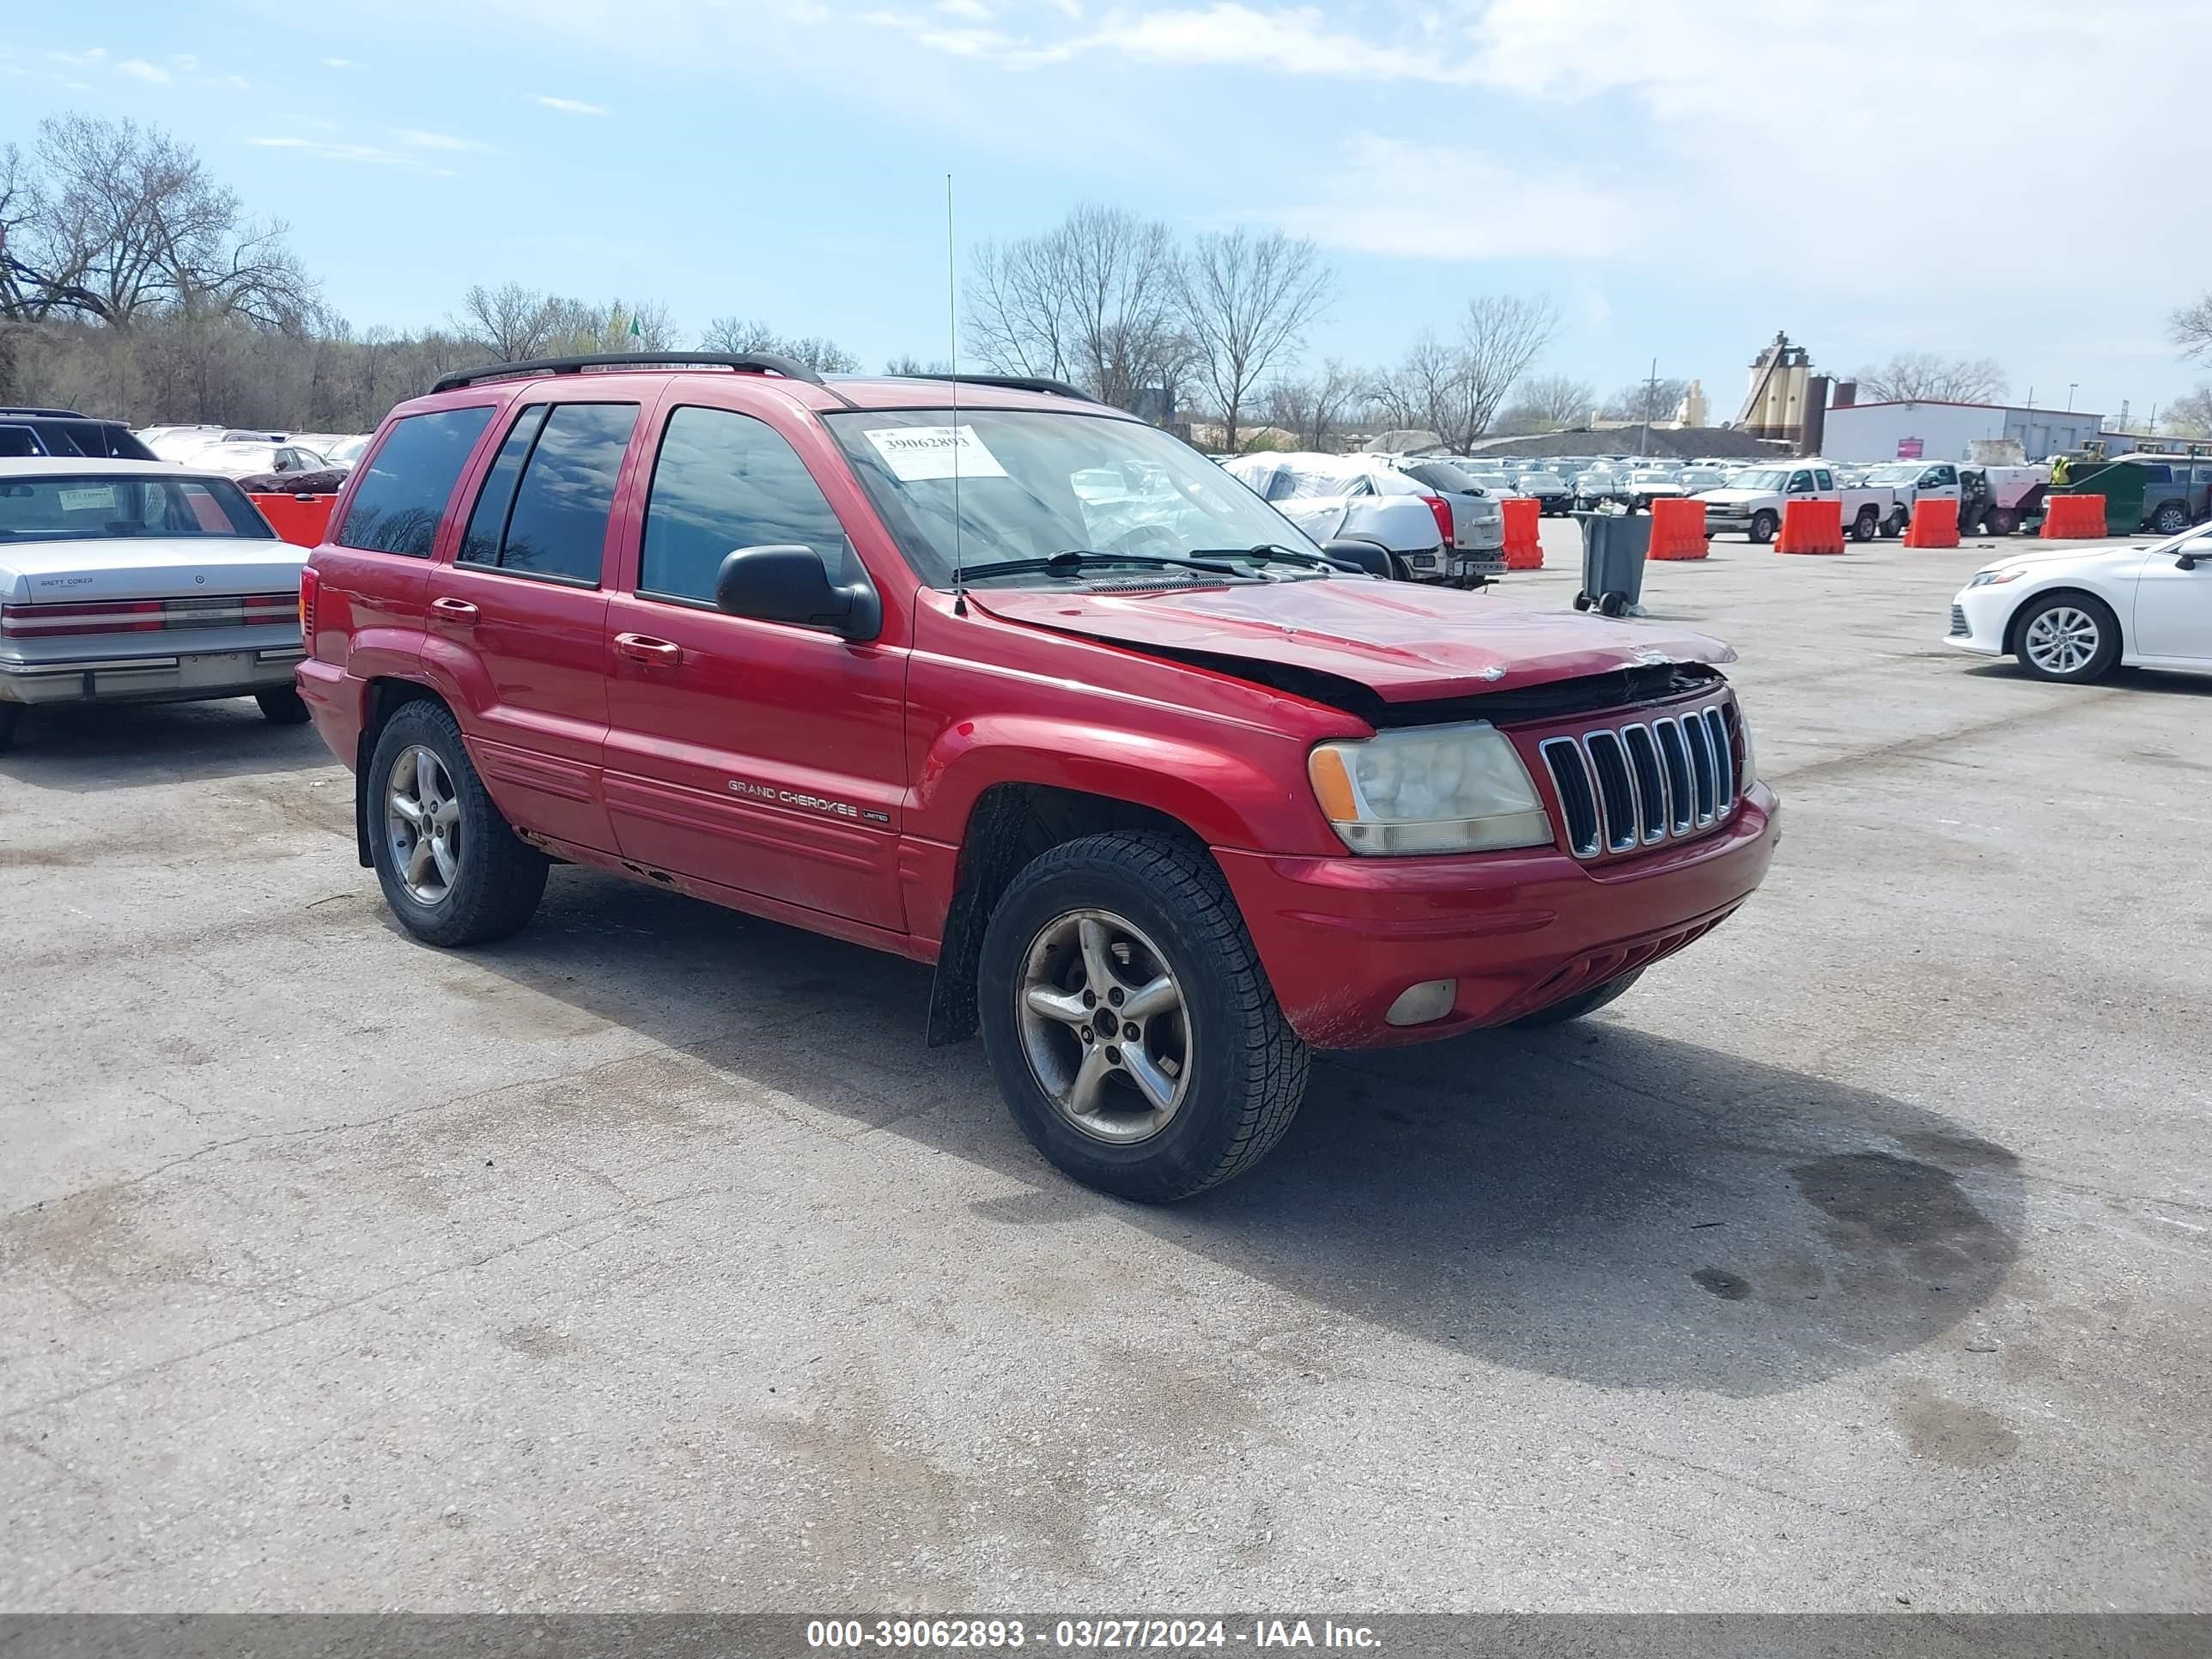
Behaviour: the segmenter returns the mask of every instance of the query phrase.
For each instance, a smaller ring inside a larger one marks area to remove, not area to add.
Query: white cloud
[[[434,131],[416,129],[394,130],[392,136],[398,143],[415,149],[453,152],[491,153],[492,147],[482,142]]]
[[[534,100],[543,106],[564,113],[591,117],[604,116],[609,112],[604,106],[555,95],[539,94]]]
[[[253,147],[289,151],[325,161],[346,164],[396,167],[434,177],[455,177],[451,169],[428,164],[419,157],[372,145],[291,136],[270,136],[251,138],[246,142]]]
[[[168,71],[144,59],[132,58],[116,64],[118,72],[128,77],[151,83],[166,84],[172,79]]]
[[[1314,202],[1252,210],[1238,216],[1269,220],[1328,246],[1362,252],[1429,260],[1480,260],[1552,257],[1601,257],[1635,245],[1643,216],[1631,199],[1563,170],[1504,165],[1486,151],[1413,143],[1365,133],[1346,144],[1343,165],[1323,180]]]
[[[980,22],[988,21],[992,15],[991,9],[981,0],[937,0],[937,9],[948,15]]]

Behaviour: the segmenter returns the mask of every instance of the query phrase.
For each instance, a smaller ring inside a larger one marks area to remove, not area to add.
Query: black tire
[[[1590,607],[1593,601],[1591,596],[1586,592],[1578,592],[1573,598],[1573,607],[1578,611],[1587,611]]]
[[[255,693],[255,700],[265,719],[271,724],[281,726],[294,726],[307,723],[311,717],[310,710],[296,690],[290,687],[279,687]]]
[[[1565,1023],[1606,1006],[1632,988],[1642,976],[1643,969],[1638,969],[1590,989],[1548,1006],[1509,1023],[1515,1029],[1539,1029]]]
[[[1302,1102],[1308,1079],[1309,1053],[1279,1009],[1226,881],[1204,851],[1159,833],[1125,830],[1086,836],[1049,849],[1018,872],[993,913],[983,942],[978,973],[979,1009],[987,1051],[1001,1092],[1015,1119],[1041,1153],[1072,1180],[1141,1203],[1170,1202],[1194,1195],[1248,1170],[1282,1138]],[[1115,1145],[1085,1133],[1046,1090],[1025,1048],[1020,1005],[1031,949],[1077,911],[1094,908],[1123,918],[1149,938],[1181,988],[1190,1059],[1186,1095],[1166,1123],[1144,1139]]]
[[[2039,596],[2022,608],[2013,623],[2014,652],[2022,669],[2033,678],[2062,684],[2088,684],[2106,678],[2118,660],[2122,648],[2120,627],[2111,608],[2093,594],[2066,589]],[[2039,618],[2068,611],[2087,619],[2095,630],[2094,647],[2079,663],[2072,666],[2039,662],[2031,636]]]
[[[1748,539],[1753,544],[1765,544],[1772,540],[1778,525],[1777,515],[1769,511],[1760,511],[1751,519],[1747,532]]]
[[[395,916],[411,934],[428,944],[449,947],[485,943],[511,935],[528,922],[542,898],[550,865],[545,856],[519,839],[490,799],[467,755],[459,725],[444,704],[424,700],[406,703],[389,720],[378,738],[366,783],[372,857],[384,896]],[[441,898],[426,903],[408,890],[387,820],[388,781],[400,757],[415,746],[429,750],[442,766],[459,807],[459,848],[456,872]]]
[[[2174,535],[2189,527],[2191,521],[2185,505],[2178,501],[2166,501],[2159,507],[2152,520],[2152,530],[2161,535]]]
[[[1992,511],[1985,527],[1988,533],[1996,537],[2007,537],[2014,534],[2019,527],[2019,514],[2012,509],[1998,508]]]
[[[1881,534],[1884,538],[1894,539],[1903,536],[1909,521],[1909,513],[1904,509],[1900,509],[1881,525]]]
[[[1630,608],[1630,603],[1626,594],[1617,592],[1607,592],[1598,599],[1597,607],[1601,615],[1610,617],[1618,617],[1626,615]]]
[[[1875,507],[1870,505],[1863,508],[1851,525],[1851,537],[1854,541],[1862,544],[1869,543],[1875,539],[1879,532],[1879,514]]]
[[[23,705],[11,702],[0,702],[0,752],[6,752],[14,746],[19,733]]]

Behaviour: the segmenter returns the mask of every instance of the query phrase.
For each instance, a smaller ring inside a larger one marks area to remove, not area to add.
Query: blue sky
[[[67,108],[155,122],[189,141],[254,210],[281,214],[331,303],[357,326],[419,327],[442,319],[470,283],[513,280],[589,297],[664,300],[687,331],[730,313],[842,340],[868,361],[945,351],[944,175],[956,175],[962,242],[1039,230],[1080,200],[1121,204],[1186,228],[1282,224],[1324,243],[1342,293],[1310,349],[1364,362],[1392,359],[1424,322],[1447,328],[1471,294],[1548,293],[1562,327],[1542,366],[1613,387],[1645,371],[1703,379],[1719,417],[1733,415],[1751,353],[1782,328],[1843,373],[1902,349],[1995,356],[2044,404],[2142,414],[2212,374],[2180,363],[2165,337],[2166,313],[2212,283],[2212,213],[2197,183],[2139,163],[2136,145],[2190,144],[2212,45],[2212,9],[2188,0],[410,0],[304,8],[293,0],[12,6],[0,47],[0,142],[29,140],[41,115]]]

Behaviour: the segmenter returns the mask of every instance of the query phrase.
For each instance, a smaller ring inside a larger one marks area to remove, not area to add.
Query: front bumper
[[[295,645],[272,647],[124,655],[111,653],[93,659],[38,660],[0,659],[0,701],[32,704],[82,702],[197,701],[239,696],[290,685],[304,653]]]
[[[1304,1041],[1319,1048],[1361,1048],[1422,1042],[1506,1022],[1677,951],[1729,916],[1759,884],[1771,859],[1779,811],[1772,792],[1755,783],[1722,830],[1615,863],[1589,866],[1555,848],[1449,857],[1294,858],[1216,849],[1285,1017]],[[1391,1026],[1385,1013],[1408,987],[1441,978],[1458,981],[1449,1014],[1418,1026]]]
[[[1945,643],[1961,650],[1988,656],[2004,655],[2006,631],[2017,602],[2008,584],[1999,584],[1961,590],[1954,599]]]

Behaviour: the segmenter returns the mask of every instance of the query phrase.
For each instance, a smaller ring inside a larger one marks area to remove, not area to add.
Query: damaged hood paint
[[[969,600],[1000,619],[1168,654],[1202,653],[1301,667],[1364,684],[1388,702],[1410,702],[1482,694],[1667,662],[1718,664],[1735,660],[1733,649],[1710,637],[1674,627],[1543,611],[1492,596],[1402,582],[1308,580],[1134,592],[970,589]]]

